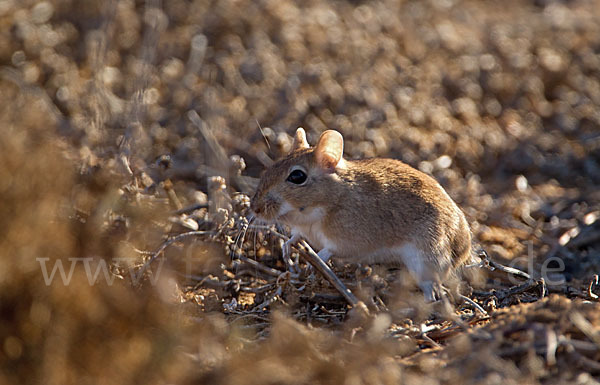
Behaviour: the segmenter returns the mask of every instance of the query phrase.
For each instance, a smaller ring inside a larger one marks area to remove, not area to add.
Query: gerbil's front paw
[[[284,261],[287,266],[289,271],[293,273],[299,273],[299,268],[297,264],[297,261],[293,261],[291,257],[292,253],[290,248],[300,239],[299,235],[295,234],[288,240],[283,244],[282,251],[282,256]]]

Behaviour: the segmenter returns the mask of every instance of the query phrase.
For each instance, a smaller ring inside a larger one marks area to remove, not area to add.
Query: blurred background
[[[369,336],[350,343],[343,333],[302,326],[284,313],[266,319],[272,329],[261,343],[228,320],[222,309],[231,294],[199,299],[179,281],[177,261],[156,285],[135,285],[125,276],[130,266],[138,267],[169,235],[191,230],[219,230],[219,239],[194,243],[192,253],[204,255],[192,273],[223,271],[248,203],[245,194],[250,194],[262,170],[289,150],[296,127],[304,127],[312,144],[326,128],[343,133],[347,159],[380,156],[397,158],[435,177],[465,211],[477,242],[496,259],[525,268],[528,254],[538,265],[555,256],[565,263],[554,275],[577,289],[556,288],[563,296],[527,309],[558,314],[547,322],[562,334],[574,326],[560,317],[576,310],[598,322],[597,309],[566,299],[600,272],[600,91],[600,2],[593,0],[553,1],[424,0],[420,1],[162,0],[54,0],[48,1],[0,0],[0,383],[84,384],[89,383],[424,383],[534,383],[592,383],[600,368],[574,365],[572,356],[551,368],[536,355],[500,356],[489,344],[460,338],[442,352],[404,363],[410,349],[378,337],[382,324],[374,321]],[[114,284],[89,285],[84,264],[71,258],[105,261],[117,279]],[[47,285],[41,272],[42,264],[50,271],[58,260],[73,271],[69,286],[56,279]],[[251,255],[275,259],[278,251],[268,247]],[[195,215],[173,216],[173,211],[195,205]],[[173,261],[190,247],[170,248]],[[508,315],[494,327],[500,330],[510,322]],[[596,349],[587,359],[600,359]]]

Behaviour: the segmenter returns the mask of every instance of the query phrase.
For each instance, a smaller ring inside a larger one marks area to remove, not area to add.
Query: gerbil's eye
[[[287,181],[288,181],[295,184],[301,184],[305,182],[307,178],[307,175],[302,170],[296,169],[290,173],[287,179]]]

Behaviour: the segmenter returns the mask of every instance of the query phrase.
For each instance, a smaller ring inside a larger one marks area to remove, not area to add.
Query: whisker
[[[269,142],[266,136],[265,135],[263,130],[260,124],[256,118],[255,120],[258,126],[259,130],[265,141],[269,150],[271,150]]]
[[[241,217],[241,226],[237,236],[234,243],[234,247],[231,253],[231,258],[232,260],[239,247],[242,251],[246,235],[252,221],[254,221],[255,217],[252,213],[249,217]]]
[[[230,254],[230,258],[233,259],[237,251],[238,247],[241,248],[243,247],[243,239],[242,235],[245,235],[245,231],[247,230],[249,222],[247,221],[243,221],[234,242],[233,249],[232,249]],[[238,246],[240,239],[242,240],[240,246]]]
[[[282,239],[286,241],[290,238],[284,234],[283,231],[284,230],[274,229],[272,225],[261,224],[257,224],[255,225],[251,225],[250,227],[255,230],[264,230],[268,232],[270,234]]]
[[[257,247],[256,245],[257,241],[258,229],[254,227],[253,226],[254,234],[254,240],[253,245],[254,253],[254,257],[257,258]]]
[[[243,230],[240,245],[240,249],[244,250],[243,249],[243,247],[247,231],[248,231],[249,226],[249,222],[247,221],[246,221],[243,226]]]
[[[233,260],[236,252],[237,251],[237,247],[238,241],[241,235],[242,231],[242,229],[240,228],[235,239],[234,243],[230,252],[230,259]]]

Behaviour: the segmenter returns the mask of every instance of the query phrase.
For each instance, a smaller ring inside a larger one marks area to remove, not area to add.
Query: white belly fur
[[[314,247],[317,252],[326,249],[331,253],[333,258],[348,262],[372,264],[379,263],[395,266],[404,266],[413,276],[419,282],[433,280],[438,276],[440,267],[436,263],[431,263],[431,256],[427,255],[415,245],[411,243],[406,243],[400,246],[378,249],[365,255],[340,255],[339,250],[347,249],[347,245],[338,245],[333,241],[324,236],[319,225],[304,227],[296,227],[292,229],[292,234],[298,234],[307,240]]]
[[[324,250],[335,258],[349,262],[374,263],[380,263],[399,266],[404,265],[418,281],[429,280],[436,276],[441,267],[435,263],[431,263],[435,256],[427,254],[413,243],[407,243],[389,248],[382,248],[358,255],[348,254],[348,245],[345,241],[339,244],[325,236],[321,224],[326,211],[319,207],[301,212],[285,202],[280,209],[280,215],[293,215],[292,235],[302,236],[318,252]],[[360,251],[351,249],[351,253]]]

